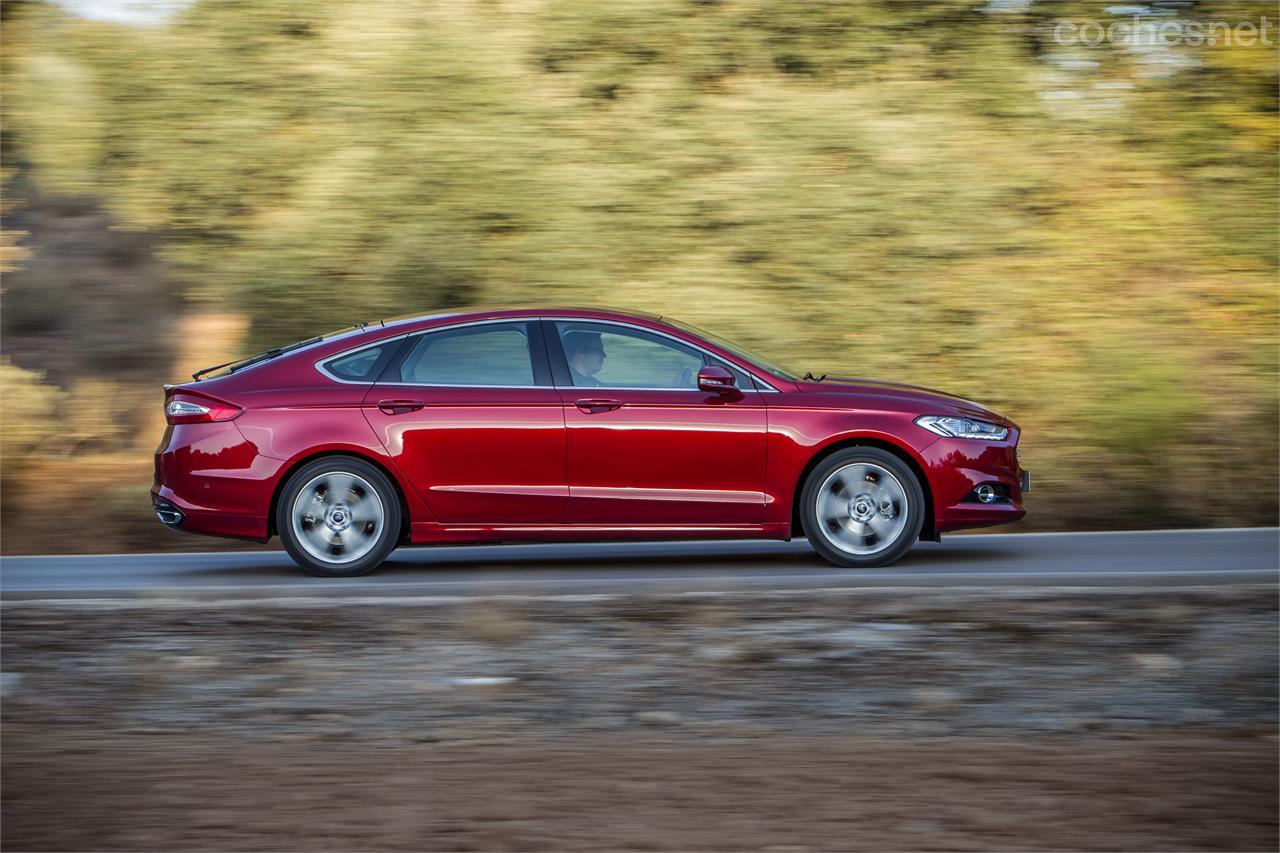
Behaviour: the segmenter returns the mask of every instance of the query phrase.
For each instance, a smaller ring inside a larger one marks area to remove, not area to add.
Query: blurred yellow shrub
[[[11,471],[20,463],[23,457],[48,436],[53,429],[58,404],[62,396],[58,390],[43,383],[43,374],[13,366],[7,357],[0,356],[0,457],[3,461],[3,471]]]

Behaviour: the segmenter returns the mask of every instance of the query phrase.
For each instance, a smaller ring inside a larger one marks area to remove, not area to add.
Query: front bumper
[[[1000,442],[945,438],[940,439],[922,451],[932,492],[935,532],[942,532],[1012,523],[1026,516],[1022,498],[1030,486],[1030,475],[1020,466],[1017,454],[1018,431],[1012,428],[1007,439]],[[997,486],[1002,500],[992,503],[981,503],[974,496],[975,490],[982,485]]]

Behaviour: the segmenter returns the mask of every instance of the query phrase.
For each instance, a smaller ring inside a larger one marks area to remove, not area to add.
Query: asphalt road
[[[304,576],[283,552],[226,551],[181,554],[9,557],[0,560],[0,596],[5,599],[120,598],[162,595],[229,597],[370,596],[401,595],[428,596],[607,593],[638,590],[656,592],[883,587],[1128,587],[1280,583],[1280,529],[1252,529],[1053,534],[1002,534],[950,536],[942,543],[921,543],[893,568],[847,571],[826,564],[803,542],[734,542],[571,544],[418,548],[401,549],[375,574],[358,579],[328,580]]]

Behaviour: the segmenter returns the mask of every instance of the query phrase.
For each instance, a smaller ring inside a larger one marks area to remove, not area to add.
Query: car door
[[[697,389],[697,372],[712,357],[670,336],[621,323],[556,319],[545,321],[544,333],[564,411],[568,445],[569,521],[576,524],[694,526],[751,525],[763,522],[766,414],[760,394],[742,371],[733,370],[739,379],[739,393],[726,396]]]
[[[565,427],[561,401],[552,384],[539,324],[536,320],[481,321],[412,335],[398,364],[392,364],[365,398],[363,411],[392,458],[440,523],[523,524],[564,524],[569,497],[565,469]]]

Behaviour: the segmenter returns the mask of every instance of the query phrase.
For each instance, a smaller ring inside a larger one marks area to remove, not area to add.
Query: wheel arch
[[[268,537],[278,534],[276,520],[278,503],[285,486],[297,471],[308,464],[327,457],[351,457],[372,465],[384,474],[393,487],[401,509],[401,528],[398,541],[406,541],[410,528],[410,513],[404,490],[394,472],[383,462],[374,456],[358,450],[342,448],[324,450],[311,453],[294,461],[287,466],[277,480],[268,510]]]
[[[853,447],[868,447],[880,449],[891,453],[903,461],[917,478],[924,496],[925,514],[920,538],[930,541],[938,541],[932,490],[923,465],[908,449],[890,440],[876,436],[856,435],[838,439],[822,447],[812,455],[801,471],[794,486],[792,498],[791,527],[792,536],[805,536],[800,518],[800,502],[805,482],[812,471],[825,459],[839,451]]]

